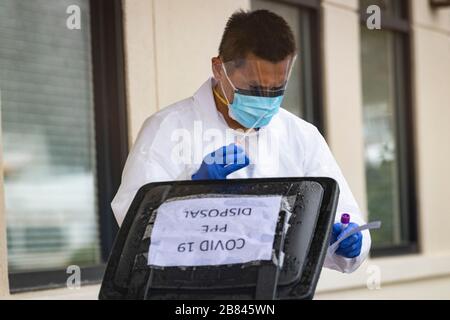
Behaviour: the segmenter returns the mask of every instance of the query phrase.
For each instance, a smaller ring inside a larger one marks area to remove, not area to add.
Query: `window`
[[[411,120],[410,83],[409,35],[410,29],[408,21],[407,1],[397,0],[361,0],[361,49],[365,151],[368,203],[370,220],[381,220],[383,224],[382,229],[373,233],[373,255],[381,255],[415,251],[417,242],[414,180]],[[366,8],[371,5],[377,5],[382,9],[381,30],[369,30],[366,26]]]
[[[10,286],[13,291],[65,283],[67,278],[66,270],[69,265],[78,265],[83,271],[81,280],[99,280],[115,233],[113,217],[109,204],[119,184],[121,170],[127,154],[126,118],[123,89],[120,17],[120,1],[58,0],[0,0],[0,34],[2,41],[0,48],[0,78],[5,200],[7,219],[7,239]],[[74,5],[81,9],[81,29],[71,30],[66,26],[68,7]]]
[[[292,71],[291,76],[283,103],[283,107],[294,114],[317,126],[323,132],[323,124],[321,104],[320,65],[319,43],[320,29],[319,17],[320,7],[320,1],[309,1],[295,0],[287,1],[265,0],[251,0],[252,9],[267,9],[283,17],[292,28],[298,48],[298,57]]]

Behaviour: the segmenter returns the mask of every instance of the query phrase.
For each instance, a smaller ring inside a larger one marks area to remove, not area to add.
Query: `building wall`
[[[322,37],[324,61],[324,86],[326,130],[327,134],[326,139],[364,215],[367,216],[367,204],[365,184],[364,151],[363,129],[362,102],[359,31],[360,25],[358,6],[358,0],[327,0],[322,2],[322,19],[323,33]]]
[[[425,254],[436,254],[449,253],[450,235],[448,228],[450,224],[450,203],[446,200],[449,194],[450,168],[448,164],[450,156],[450,125],[450,9],[434,12],[427,8],[425,1],[413,1],[414,64],[415,68],[414,88],[415,94],[415,136],[417,148],[417,169],[420,221],[420,234],[422,241],[422,249]]]

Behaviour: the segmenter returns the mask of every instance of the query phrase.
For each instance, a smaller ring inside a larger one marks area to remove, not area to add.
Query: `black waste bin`
[[[178,181],[146,184],[137,192],[116,238],[112,253],[109,258],[99,295],[100,299],[279,299],[312,299],[328,247],[339,195],[339,187],[334,179],[306,177],[301,178],[239,179],[204,181]],[[281,196],[285,204],[280,210],[273,247],[275,257],[284,261],[281,265],[275,261],[257,261],[253,263],[187,267],[153,267],[148,265],[148,255],[151,231],[159,208],[163,203],[186,197],[201,198],[215,196],[225,197],[230,196],[272,196]],[[287,231],[282,226],[290,225]]]

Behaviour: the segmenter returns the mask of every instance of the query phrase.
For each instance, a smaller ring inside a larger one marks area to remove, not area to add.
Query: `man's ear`
[[[215,79],[220,80],[222,76],[222,67],[221,65],[222,63],[219,57],[214,57],[211,59],[212,65],[212,71]]]

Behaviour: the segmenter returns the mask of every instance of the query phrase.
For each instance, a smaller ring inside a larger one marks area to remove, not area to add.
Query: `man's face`
[[[292,61],[292,56],[288,56],[285,60],[275,63],[259,58],[253,54],[249,54],[246,59],[225,63],[223,69],[220,59],[216,60],[216,64],[214,65],[215,60],[213,58],[213,68],[215,77],[222,85],[229,102],[232,103],[234,96],[234,87],[239,90],[243,90],[247,91],[252,95],[265,95],[285,88]]]

